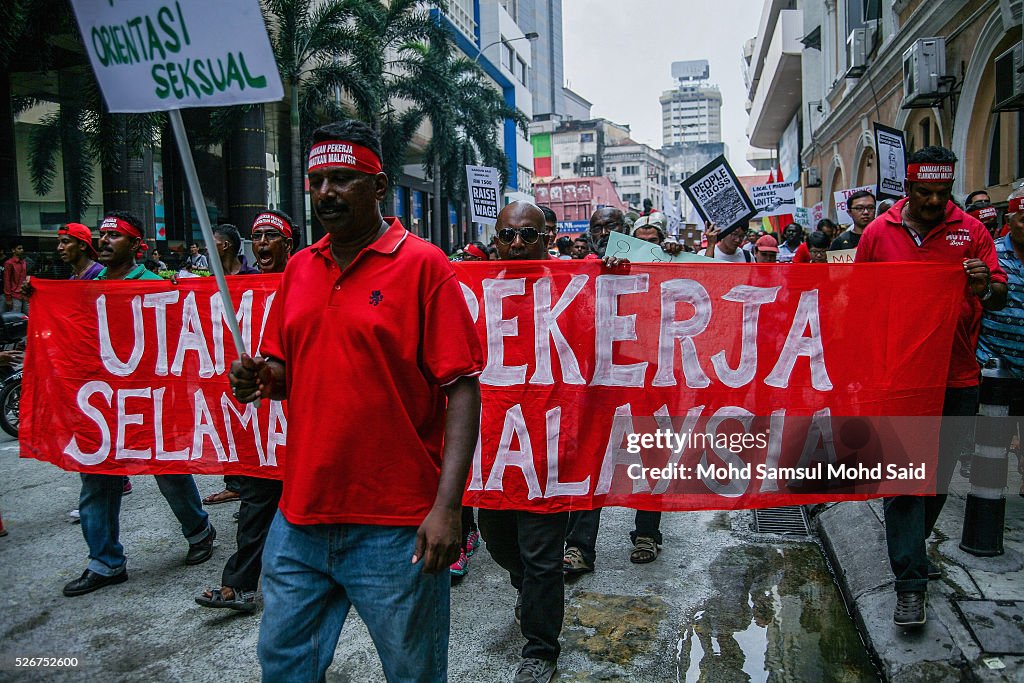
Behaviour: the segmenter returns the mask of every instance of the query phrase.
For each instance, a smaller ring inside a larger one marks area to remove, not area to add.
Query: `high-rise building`
[[[524,33],[538,35],[532,42],[532,57],[530,87],[533,97],[533,114],[535,118],[565,115],[566,106],[563,84],[562,0],[500,0]]]
[[[707,60],[696,60],[672,63],[672,74],[679,84],[675,89],[663,92],[659,99],[662,109],[663,133],[663,145],[668,146],[683,143],[716,143],[722,141],[721,111],[722,97],[718,86],[709,82],[709,65]]]

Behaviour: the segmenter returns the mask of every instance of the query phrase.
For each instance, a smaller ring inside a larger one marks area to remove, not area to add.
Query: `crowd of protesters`
[[[227,275],[283,273],[282,284],[258,355],[233,362],[229,375],[233,396],[243,404],[262,399],[289,400],[289,452],[281,481],[247,476],[225,477],[225,489],[201,500],[193,475],[157,475],[157,485],[181,526],[189,566],[210,560],[217,534],[203,505],[239,502],[236,552],[227,560],[219,585],[198,592],[194,600],[204,607],[256,612],[261,575],[264,608],[257,651],[265,680],[323,680],[351,607],[367,626],[389,680],[443,681],[447,675],[450,576],[464,577],[481,542],[512,583],[511,611],[526,641],[514,680],[518,683],[548,682],[556,671],[565,606],[564,576],[594,572],[601,510],[555,513],[463,509],[461,502],[478,430],[483,352],[451,264],[440,251],[379,211],[389,187],[377,134],[365,125],[347,120],[315,131],[308,169],[311,205],[327,235],[295,255],[291,218],[268,208],[249,225],[255,264],[242,256],[242,231],[231,225],[217,226],[212,254],[192,243],[179,269],[204,274],[215,257]],[[950,197],[956,158],[944,148],[928,147],[909,157],[907,195],[877,216],[875,196],[859,191],[848,200],[852,224],[844,230],[825,218],[808,234],[795,222],[775,231],[706,225],[701,248],[709,259],[736,264],[827,263],[829,251],[856,249],[856,262],[921,260],[962,263],[965,295],[945,396],[944,415],[973,415],[978,405],[979,366],[998,366],[1018,397],[1024,384],[1024,190],[1012,192],[1003,226],[986,193],[971,193],[963,210]],[[666,215],[649,208],[635,217],[610,206],[596,210],[584,234],[561,235],[552,209],[515,201],[499,211],[491,243],[468,242],[452,260],[597,260],[612,270],[625,262],[607,251],[614,234],[629,234],[672,255],[695,250],[669,234]],[[72,222],[59,230],[57,254],[77,280],[152,280],[168,269],[158,253],[146,254],[143,222],[128,212],[110,211],[98,228],[98,249],[89,227]],[[896,577],[895,623],[909,627],[925,622],[927,583],[938,571],[926,555],[925,542],[945,500],[941,496],[888,498],[884,504],[890,564]],[[78,513],[90,560],[82,575],[64,586],[65,596],[78,596],[128,580],[126,552],[119,539],[120,501],[132,488],[126,477],[82,473]],[[656,561],[662,548],[661,512],[637,511],[628,559],[637,565]],[[5,304],[26,312],[31,295],[23,249],[18,244],[3,266]],[[337,316],[334,308],[353,309],[372,286],[376,345],[368,343],[361,316]],[[353,150],[342,160],[320,152],[338,145]],[[382,453],[393,461],[384,476],[377,465]],[[373,395],[345,388],[378,385]],[[324,419],[326,406],[346,419]],[[1022,414],[1018,400],[1010,414]]]

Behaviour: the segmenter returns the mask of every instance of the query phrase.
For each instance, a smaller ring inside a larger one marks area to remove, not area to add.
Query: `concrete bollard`
[[[1013,431],[1014,421],[1008,418],[1009,410],[1009,395],[1006,382],[994,377],[985,377],[982,384],[979,416],[976,420],[975,441],[975,450],[971,466],[970,491],[967,497],[960,549],[977,556],[988,557],[1004,554],[1003,541],[1005,515],[1005,490],[1008,478],[1008,451]]]

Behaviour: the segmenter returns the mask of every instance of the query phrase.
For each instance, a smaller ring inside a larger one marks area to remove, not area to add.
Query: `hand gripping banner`
[[[457,263],[456,269],[485,350],[481,433],[464,500],[470,506],[550,511],[616,505],[655,510],[719,509],[772,506],[934,491],[937,436],[953,331],[965,287],[960,267],[932,264],[797,265],[646,264],[610,271],[597,262]],[[116,473],[237,473],[276,478],[285,454],[287,411],[279,402],[266,402],[258,409],[233,402],[225,374],[234,356],[212,280],[198,279],[178,283],[35,282],[22,407],[22,454],[71,470]],[[258,348],[277,281],[275,276],[229,279],[247,349]]]

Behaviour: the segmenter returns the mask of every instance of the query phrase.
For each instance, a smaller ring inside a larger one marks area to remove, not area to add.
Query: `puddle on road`
[[[777,546],[749,545],[725,549],[712,565],[716,593],[694,615],[679,639],[677,654],[677,677],[679,681],[716,683],[814,681],[842,683],[879,680],[877,675],[816,544],[785,544]]]

